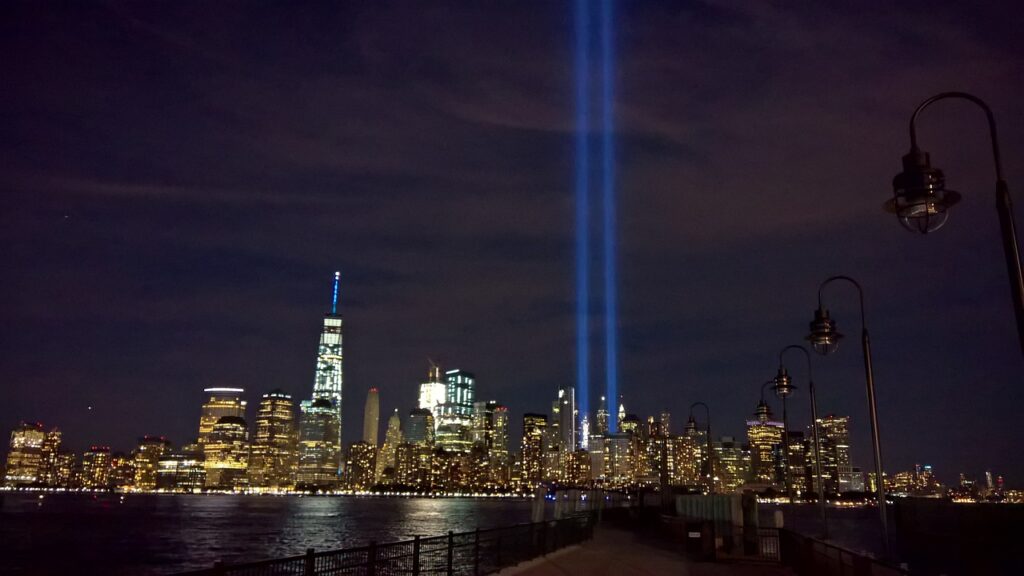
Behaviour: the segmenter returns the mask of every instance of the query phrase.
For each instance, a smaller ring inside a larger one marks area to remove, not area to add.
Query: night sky
[[[27,419],[59,426],[74,449],[97,443],[128,451],[141,434],[166,434],[178,445],[194,437],[205,386],[241,386],[254,406],[262,393],[279,386],[301,400],[311,394],[317,340],[334,270],[341,270],[345,341],[345,440],[359,437],[366,388],[379,387],[382,415],[412,408],[430,358],[477,373],[479,397],[510,405],[516,443],[523,411],[548,411],[557,389],[575,380],[573,201],[574,113],[572,2],[368,2],[332,7],[215,3],[5,3],[0,10],[0,311],[2,318],[0,429]],[[678,434],[693,400],[710,404],[715,432],[743,437],[762,383],[775,374],[777,350],[804,338],[820,280],[847,273],[863,283],[873,344],[884,458],[889,473],[931,463],[943,481],[989,469],[1024,487],[1022,367],[998,235],[991,153],[982,114],[965,102],[945,102],[928,109],[919,122],[920,143],[964,198],[943,230],[925,237],[911,235],[881,210],[908,144],[907,121],[916,103],[941,90],[966,90],[987,100],[997,115],[1008,181],[1024,212],[1024,45],[1021,10],[963,2],[869,3],[620,2],[617,25],[616,132],[618,158],[621,379],[627,410],[643,416],[668,408]],[[871,462],[855,291],[834,284],[825,299],[846,338],[836,356],[815,359],[820,410],[853,416],[853,463],[867,471]],[[810,422],[802,358],[787,359],[798,389],[791,404],[793,426]],[[593,350],[603,344],[599,280],[595,276]],[[595,355],[593,399],[603,385],[602,360]]]

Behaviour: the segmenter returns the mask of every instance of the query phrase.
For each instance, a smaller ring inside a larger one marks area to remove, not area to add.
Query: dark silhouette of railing
[[[304,555],[246,563],[230,564],[216,563],[212,568],[185,573],[180,576],[419,576],[423,575],[474,576],[491,573],[567,546],[580,543],[592,538],[596,517],[593,513],[556,520],[460,533],[449,532],[446,536],[420,537],[411,540],[329,551],[308,550]]]
[[[778,533],[782,564],[791,567],[799,576],[912,576],[913,572],[884,562],[867,555],[851,551],[841,547],[785,529],[780,529]]]

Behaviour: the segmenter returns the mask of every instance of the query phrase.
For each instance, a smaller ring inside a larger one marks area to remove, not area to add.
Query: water
[[[49,494],[41,500],[35,495],[7,493],[0,514],[0,574],[32,575],[71,574],[153,575],[210,567],[215,560],[246,561],[296,555],[310,548],[326,550],[364,545],[371,540],[382,542],[409,539],[416,535],[427,536],[528,522],[532,503],[527,499],[409,498],[197,495],[129,495]]]

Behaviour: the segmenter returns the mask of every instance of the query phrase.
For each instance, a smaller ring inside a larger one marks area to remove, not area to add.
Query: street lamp
[[[1003,176],[996,126],[993,113],[986,103],[976,96],[961,92],[944,92],[931,97],[920,104],[913,113],[910,122],[911,151],[902,158],[903,171],[893,178],[894,198],[885,203],[885,209],[897,216],[901,224],[909,230],[925,234],[941,227],[947,219],[949,209],[960,200],[960,193],[945,189],[945,179],[942,171],[931,166],[929,154],[918,148],[915,124],[918,115],[930,105],[940,100],[952,98],[968,100],[984,110],[988,122],[996,172],[996,202],[999,218],[1004,252],[1017,324],[1019,343],[1024,354],[1024,283],[1011,200],[1007,184]]]
[[[696,422],[693,416],[693,408],[697,406],[702,406],[706,414],[706,422],[707,450],[709,493],[714,495],[714,479],[713,454],[709,407],[704,402],[694,402],[689,409],[689,417],[687,425],[687,431],[696,431]]]
[[[783,440],[784,446],[783,453],[786,494],[790,504],[793,500],[791,474],[791,466],[789,433],[787,403],[788,396],[796,389],[786,371],[780,364],[779,372],[773,381],[773,390],[778,398],[782,401],[783,407]]]
[[[788,350],[800,350],[806,359],[808,376],[808,386],[811,404],[811,412],[815,462],[815,473],[818,479],[818,499],[824,537],[828,536],[824,482],[821,467],[820,445],[818,419],[815,387],[813,376],[811,358],[810,354],[804,346],[795,344],[784,347],[779,354],[779,368],[776,382],[784,378],[788,381],[789,377],[783,363],[783,357]],[[788,429],[788,423],[783,425]]]
[[[816,353],[827,355],[836,351],[842,335],[837,331],[835,323],[830,317],[827,309],[823,306],[822,295],[826,286],[835,281],[845,281],[853,285],[858,290],[861,321],[861,337],[862,353],[865,373],[876,480],[876,491],[881,522],[881,527],[886,555],[889,549],[886,504],[882,471],[882,463],[878,424],[870,341],[865,319],[864,297],[861,285],[855,280],[847,276],[832,276],[822,282],[818,290],[818,307],[810,324],[810,333],[807,337]]]

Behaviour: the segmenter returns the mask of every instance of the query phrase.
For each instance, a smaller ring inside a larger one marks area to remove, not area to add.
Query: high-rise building
[[[341,456],[338,443],[339,434],[337,429],[340,425],[336,409],[327,398],[318,398],[308,405],[303,411],[300,424],[299,461],[296,479],[296,487],[303,490],[326,491],[336,489],[338,482]]]
[[[429,409],[423,408],[417,408],[410,411],[407,421],[405,434],[405,438],[409,443],[421,446],[426,446],[433,448],[435,441],[435,430],[433,413]]]
[[[157,475],[160,459],[169,452],[171,444],[169,440],[162,436],[154,436],[148,435],[139,439],[139,444],[134,454],[135,466],[133,483],[135,490],[149,491],[157,489]]]
[[[201,491],[205,486],[206,474],[202,454],[196,445],[185,447],[179,451],[167,453],[159,459],[157,473],[157,489],[162,491],[191,493]]]
[[[667,436],[671,435],[670,425],[671,421],[671,415],[667,410],[663,410],[660,414],[659,418],[660,426],[663,435]]]
[[[445,402],[441,406],[439,419],[435,420],[436,432],[436,443],[447,452],[454,453],[468,453],[472,446],[472,441],[470,436],[473,420],[473,407],[475,396],[475,377],[470,373],[463,370],[456,369],[445,372]]]
[[[523,415],[522,453],[522,479],[526,487],[531,489],[542,481],[543,473],[544,440],[547,423],[547,416],[540,414],[527,413]]]
[[[236,416],[223,416],[214,426],[203,445],[204,463],[206,474],[205,484],[207,488],[218,490],[238,490],[246,488],[248,462],[249,458],[248,427],[244,418]]]
[[[3,485],[10,486],[29,486],[39,484],[42,479],[44,467],[43,447],[46,439],[46,435],[42,424],[37,422],[22,422],[11,434]]]
[[[732,493],[745,483],[750,471],[750,457],[748,449],[736,441],[733,437],[723,436],[719,441],[713,443],[716,466],[715,471],[717,480],[715,482],[716,491],[723,493]]]
[[[363,437],[363,441],[375,447],[378,445],[379,423],[379,397],[377,388],[369,388],[364,408]]]
[[[133,486],[135,475],[135,461],[133,456],[120,452],[113,452],[111,455],[111,465],[109,481],[109,487],[116,489],[127,489]]]
[[[420,385],[418,403],[417,407],[431,412],[432,413],[435,432],[440,423],[444,405],[447,400],[447,387],[441,376],[441,370],[440,366],[431,362],[427,381]]]
[[[776,448],[783,443],[783,424],[772,420],[772,414],[767,404],[762,401],[755,412],[756,419],[747,421],[747,434],[751,457],[751,480],[756,483],[761,483],[770,486],[777,486],[777,481],[774,455]]]
[[[347,487],[354,491],[365,491],[371,489],[376,483],[377,447],[365,441],[361,441],[352,444],[349,448],[345,469]]]
[[[112,458],[110,448],[106,446],[93,446],[83,454],[82,465],[82,476],[81,480],[83,488],[92,489],[106,489],[110,487],[111,462]]]
[[[205,443],[217,422],[224,417],[229,417],[245,418],[246,401],[240,398],[244,391],[240,388],[214,387],[203,390],[209,397],[208,401],[203,405],[199,425],[199,429],[197,442],[201,445]]]
[[[633,484],[637,467],[636,445],[631,434],[619,431],[621,432],[606,435],[604,439],[604,467],[606,488],[623,488]]]
[[[559,392],[560,409],[559,416],[559,432],[561,437],[560,446],[563,451],[567,454],[574,452],[577,448],[577,420],[578,416],[575,398],[575,388],[570,386],[562,389]]]
[[[263,395],[257,411],[255,433],[252,440],[248,469],[248,485],[250,489],[261,491],[279,491],[292,489],[295,485],[295,477],[298,458],[297,436],[298,432],[295,421],[294,404],[290,395],[279,389],[275,389]]]
[[[62,482],[60,469],[62,434],[59,429],[55,428],[46,433],[41,451],[41,472],[39,480],[42,485],[50,487],[67,487],[66,481]]]
[[[397,448],[403,441],[399,414],[396,408],[393,413],[389,418],[384,442],[379,451],[377,456],[375,477],[376,483],[393,483],[396,464],[396,454]]]
[[[445,389],[446,398],[442,408],[440,425],[451,424],[458,424],[468,431],[472,423],[473,409],[473,404],[475,400],[475,376],[471,373],[458,369],[445,371]]]
[[[849,454],[850,449],[849,440],[849,417],[830,414],[818,419],[819,433],[821,444],[822,474],[825,478],[825,488],[828,493],[841,493],[853,490],[850,485],[854,476]]]
[[[809,472],[807,457],[808,453],[813,454],[810,444],[806,441],[803,432],[790,430],[788,434],[789,444],[789,462],[788,466],[789,480],[794,498],[799,498],[808,491],[808,486]],[[776,465],[776,477],[780,488],[785,489],[787,479],[786,475],[787,471],[785,464],[785,440],[777,446],[775,451]]]
[[[342,425],[343,379],[343,319],[337,310],[340,282],[340,272],[335,272],[333,285],[331,310],[324,315],[318,350],[312,397],[307,401],[301,402],[301,409],[304,414],[313,408],[319,400],[326,400],[334,414],[334,419],[337,423],[336,427],[331,426],[332,437],[324,437],[317,441],[330,442],[334,445],[335,459],[340,470],[340,458]],[[322,404],[316,408],[317,415],[311,419],[320,421],[325,408]]]
[[[603,435],[609,432],[609,423],[608,421],[609,415],[607,407],[607,401],[605,396],[601,396],[600,400],[600,404],[596,414],[595,430],[593,431],[598,435]]]

